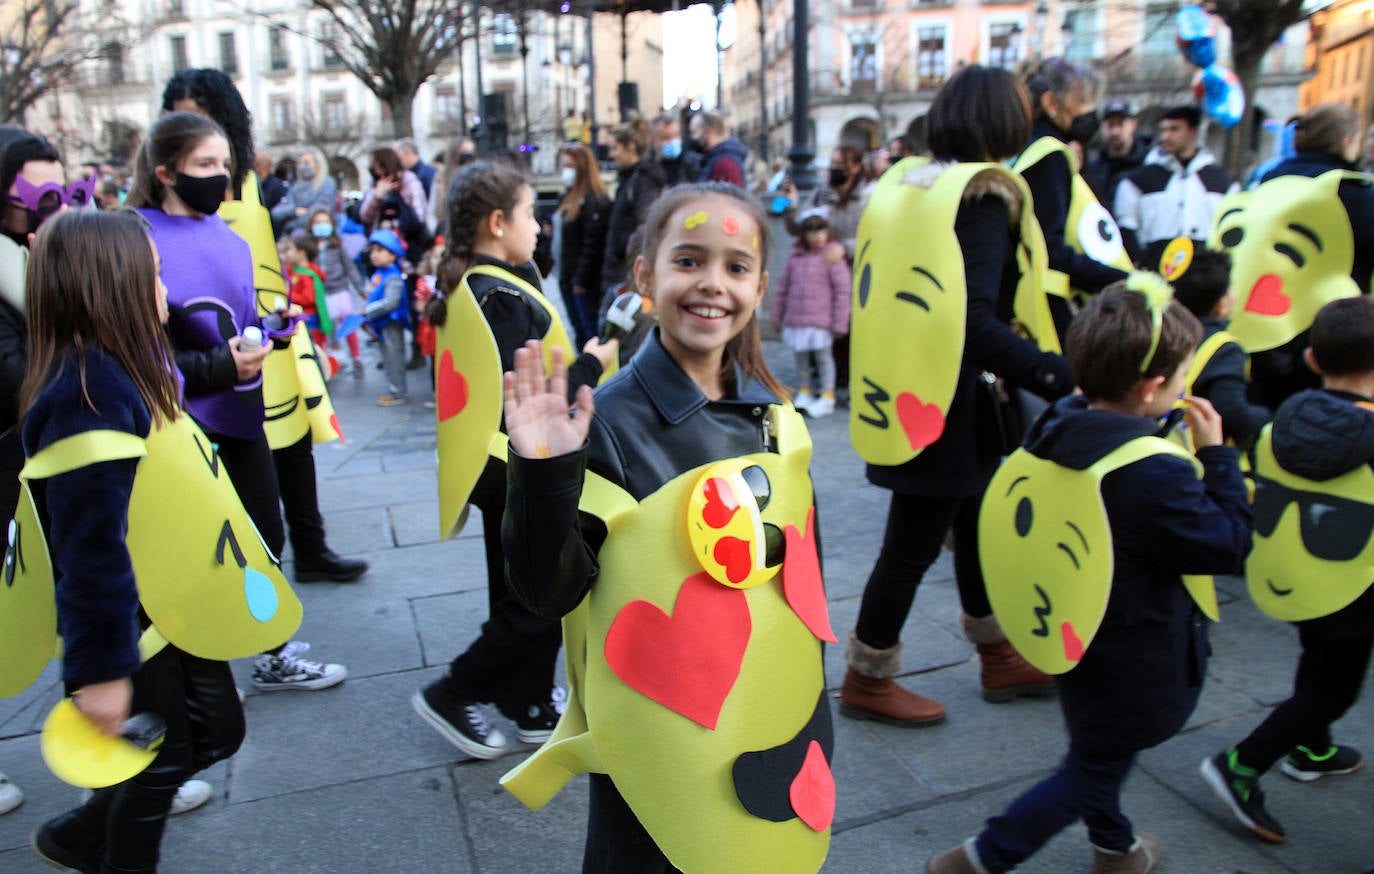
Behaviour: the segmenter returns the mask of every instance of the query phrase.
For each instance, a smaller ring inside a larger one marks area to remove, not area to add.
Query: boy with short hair
[[[1374,642],[1374,589],[1369,588],[1367,549],[1370,529],[1355,518],[1374,501],[1368,469],[1374,462],[1374,299],[1363,296],[1329,302],[1315,317],[1304,359],[1322,379],[1322,388],[1298,392],[1280,406],[1268,436],[1256,446],[1256,552],[1247,566],[1253,594],[1257,578],[1288,601],[1296,595],[1311,602],[1302,614],[1314,617],[1295,622],[1302,648],[1291,698],[1278,705],[1246,739],[1200,764],[1202,777],[1242,824],[1262,838],[1275,843],[1285,840],[1284,828],[1266,811],[1259,778],[1281,760],[1283,773],[1303,783],[1360,769],[1364,757],[1354,748],[1332,743],[1330,726],[1353,706],[1364,682]],[[1313,579],[1285,578],[1259,550],[1279,529],[1292,504],[1301,516],[1285,523],[1298,533],[1300,543],[1279,542],[1281,550],[1311,554],[1313,562],[1295,567],[1312,572]],[[1325,604],[1312,596],[1314,583],[1324,591]],[[1344,492],[1318,504],[1312,498]]]
[[[319,245],[311,234],[297,233],[285,239],[284,258],[289,287],[290,302],[301,307],[313,340],[318,345],[323,345],[333,333],[334,328],[326,307],[325,274],[316,262],[319,254]]]
[[[405,255],[405,248],[394,231],[387,229],[377,229],[369,237],[370,248],[368,256],[375,269],[370,280],[370,289],[365,308],[365,314],[382,344],[384,369],[388,383],[388,391],[379,397],[377,403],[381,406],[393,406],[407,403],[405,341],[405,332],[408,322],[408,305],[406,300],[403,274],[396,263]]]
[[[1158,863],[1158,844],[1149,834],[1137,833],[1120,809],[1120,791],[1138,753],[1170,738],[1187,722],[1200,694],[1208,653],[1207,624],[1180,575],[1236,572],[1250,547],[1250,509],[1235,450],[1222,444],[1221,420],[1206,400],[1188,396],[1185,401],[1202,473],[1166,441],[1147,441],[1144,456],[1102,475],[1098,483],[1113,560],[1105,616],[1070,670],[1055,678],[1070,742],[1061,768],[1023,794],[976,837],[928,861],[928,874],[999,874],[1021,864],[1070,823],[1082,818],[1094,849],[1093,874],[1143,874]],[[1067,335],[1067,356],[1083,393],[1061,399],[1034,423],[1017,455],[1027,451],[1043,469],[1095,475],[1089,468],[1136,440],[1160,436],[1160,421],[1173,407],[1202,328],[1182,306],[1171,303],[1157,276],[1154,296],[1115,283],[1088,301]],[[1016,506],[1014,531],[987,549],[1010,548],[1042,531],[1045,538],[1075,541],[1044,501],[1037,506],[1026,491]],[[1055,608],[1045,607],[1057,632],[1067,611],[1057,595]],[[1064,577],[1069,565],[1029,569],[1053,578]],[[995,480],[981,513],[988,519],[989,503],[1001,494]],[[997,579],[987,576],[990,598]],[[1047,554],[1060,556],[1052,543]]]
[[[1269,408],[1248,402],[1248,355],[1238,341],[1226,332],[1235,300],[1230,285],[1231,259],[1229,253],[1203,247],[1186,238],[1178,238],[1168,249],[1187,253],[1178,259],[1170,259],[1168,250],[1161,270],[1173,287],[1175,298],[1200,320],[1205,332],[1188,373],[1185,388],[1189,393],[1207,399],[1221,416],[1224,436],[1242,450],[1248,448],[1260,431],[1273,418]]]

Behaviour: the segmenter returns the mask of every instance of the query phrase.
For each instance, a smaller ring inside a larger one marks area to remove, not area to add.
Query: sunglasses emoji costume
[[[1314,178],[1292,175],[1275,178],[1250,191],[1229,195],[1219,205],[1207,246],[1228,251],[1232,259],[1231,281],[1237,298],[1228,329],[1250,353],[1281,347],[1310,327],[1317,311],[1332,300],[1359,295],[1362,291],[1351,278],[1354,255],[1354,240],[1349,217],[1337,194],[1343,180],[1368,178],[1361,174],[1336,169]]]
[[[262,389],[265,415],[264,428],[272,450],[293,446],[309,433],[314,443],[342,440],[343,434],[327,390],[319,356],[304,324],[297,322],[283,327],[284,334],[265,330],[274,339],[290,338],[290,346],[264,359],[262,374]],[[224,201],[217,214],[250,245],[253,257],[257,307],[260,316],[271,316],[288,296],[268,212],[261,204],[256,174],[249,173],[244,181],[240,200]]]
[[[137,583],[140,604],[150,623],[139,641],[139,656],[145,662],[170,643],[199,658],[221,661],[250,656],[282,644],[300,626],[302,607],[242,506],[213,445],[186,413],[155,428],[146,439],[124,431],[86,430],[47,445],[30,457],[23,470],[18,510],[10,525],[0,595],[0,696],[13,696],[30,686],[57,651],[54,571],[30,483],[105,461],[139,459],[129,503],[126,541]],[[126,757],[130,773],[111,772],[98,761],[63,771],[62,778],[94,788],[129,778],[148,763],[139,757]],[[76,723],[58,718],[50,723],[56,748],[81,741],[61,734]]]
[[[1250,596],[1262,611],[1279,620],[1298,622],[1334,614],[1360,597],[1374,580],[1374,471],[1366,464],[1324,481],[1310,480],[1284,469],[1274,456],[1272,425],[1265,427],[1256,443],[1253,508],[1255,523],[1253,546],[1245,567]]]
[[[774,405],[766,413],[779,449],[711,463],[675,477],[638,503],[619,487],[594,474],[587,477],[580,507],[603,521],[609,533],[597,557],[601,573],[583,601],[563,621],[571,700],[550,741],[502,779],[502,784],[531,808],[541,808],[578,772],[606,773],[670,863],[683,871],[815,871],[825,860],[834,812],[833,731],[824,685],[821,641],[833,641],[816,549],[809,465],[812,448],[799,414],[788,406]]]
[[[507,455],[506,438],[500,431],[502,408],[502,364],[497,344],[473,287],[498,285],[516,289],[547,321],[548,326],[541,340],[546,370],[551,370],[553,349],[562,349],[564,363],[570,363],[578,356],[556,309],[532,283],[494,264],[476,264],[465,273],[457,288],[447,296],[448,318],[435,331],[436,437],[437,443],[441,539],[457,535],[466,521],[467,501],[490,456],[504,461]],[[614,360],[601,376],[603,382],[617,371]]]
[[[1061,154],[1068,165],[1071,178],[1069,205],[1064,228],[1064,241],[1074,251],[1102,264],[1130,272],[1132,266],[1124,245],[1122,234],[1110,212],[1101,204],[1080,172],[1080,162],[1077,155],[1067,144],[1046,135],[1032,142],[1011,164],[1020,175],[1055,153]],[[1082,290],[1071,288],[1068,273],[1046,268],[1045,287],[1048,293],[1065,298],[1083,296]]]
[[[907,158],[885,173],[873,188],[857,232],[852,315],[850,439],[859,455],[872,465],[897,466],[911,460],[942,436],[963,361],[967,307],[964,259],[953,227],[966,190],[986,174],[998,175],[1021,193],[1022,203],[1029,203],[1030,193],[1021,177],[997,163],[938,164],[927,158]],[[1042,284],[1047,262],[1043,237],[1031,209],[1021,209],[1017,261],[1021,269],[1014,302],[1015,327],[1037,340],[1045,351],[1060,351]]]

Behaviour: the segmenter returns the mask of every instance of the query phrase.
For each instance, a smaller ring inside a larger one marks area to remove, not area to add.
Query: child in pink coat
[[[828,245],[833,239],[826,211],[823,207],[807,210],[798,217],[799,236],[774,287],[770,316],[773,324],[781,329],[782,340],[796,355],[799,390],[794,400],[796,408],[815,419],[830,415],[835,409],[836,366],[832,350],[833,336],[848,334],[851,303],[852,272],[843,257],[834,257]],[[812,391],[813,370],[819,374],[819,398]]]

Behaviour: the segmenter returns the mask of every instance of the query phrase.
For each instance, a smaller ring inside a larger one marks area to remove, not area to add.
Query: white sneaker
[[[24,802],[24,794],[20,788],[11,782],[4,773],[0,771],[0,814],[5,814],[19,807]]]
[[[208,781],[192,779],[183,782],[176,792],[169,811],[169,815],[174,816],[194,810],[206,804],[210,799],[213,793],[213,787]]]
[[[835,399],[824,396],[821,396],[811,403],[805,412],[812,418],[822,418],[830,415],[834,412],[836,404]]]
[[[252,679],[253,688],[263,691],[290,690],[317,690],[332,687],[342,682],[347,676],[347,669],[339,664],[318,662],[300,657],[309,649],[309,644],[301,641],[291,641],[276,655],[263,654],[258,657],[255,663]]]
[[[799,412],[808,413],[812,405],[816,403],[818,399],[809,391],[799,391],[793,399],[794,406]]]

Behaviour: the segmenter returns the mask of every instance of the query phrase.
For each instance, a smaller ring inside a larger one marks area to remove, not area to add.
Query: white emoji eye
[[[1104,264],[1112,264],[1122,255],[1124,248],[1119,228],[1108,211],[1101,204],[1093,203],[1084,208],[1078,222],[1078,239],[1083,252],[1094,260]]]

